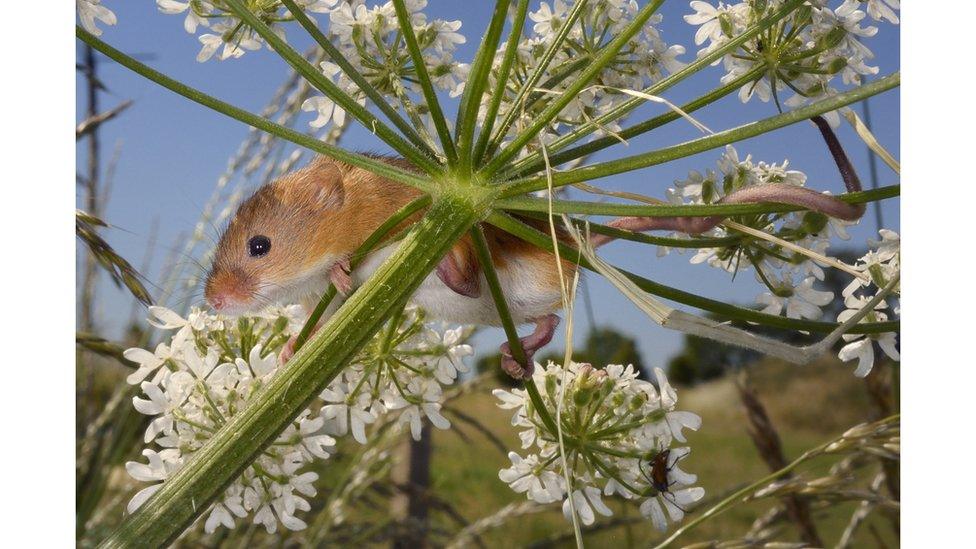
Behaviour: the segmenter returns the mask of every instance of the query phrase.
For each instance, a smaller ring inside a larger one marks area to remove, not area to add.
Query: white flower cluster
[[[76,11],[83,28],[95,36],[100,36],[102,31],[97,27],[96,20],[110,26],[117,24],[116,14],[101,4],[101,0],[76,0]]]
[[[464,343],[468,332],[460,327],[439,331],[425,325],[423,311],[409,306],[399,318],[392,319],[388,329],[380,333],[353,363],[346,368],[320,396],[326,403],[321,412],[335,427],[335,434],[343,435],[349,432],[360,443],[366,443],[365,426],[376,421],[380,416],[395,411],[399,412],[398,421],[409,425],[413,438],[420,439],[422,420],[426,416],[434,426],[443,429],[451,427],[449,421],[440,414],[443,386],[453,384],[459,372],[467,372],[463,358],[474,353],[471,346]]]
[[[522,430],[519,434],[526,456],[511,451],[512,467],[500,471],[499,477],[514,490],[541,504],[562,501],[564,514],[571,521],[569,498],[583,524],[593,524],[596,512],[608,517],[612,514],[601,497],[616,494],[627,499],[644,499],[639,509],[662,531],[667,528],[668,516],[673,523],[682,520],[687,506],[703,498],[704,489],[691,486],[698,478],[681,470],[675,463],[690,452],[688,447],[670,448],[673,441],[686,442],[682,429],[699,429],[702,419],[693,413],[675,410],[677,396],[662,370],[655,369],[659,390],[651,383],[640,379],[632,366],[611,365],[598,370],[587,364],[572,363],[564,368],[551,362],[546,369],[537,364],[532,380],[540,390],[542,403],[554,419],[560,401],[562,408],[559,415],[568,470],[564,470],[555,426],[542,416],[526,390],[494,390],[501,408],[514,410],[513,425]],[[664,468],[655,472],[653,466],[656,456]]]
[[[417,437],[423,414],[441,429],[450,426],[439,413],[440,385],[453,382],[471,348],[461,342],[465,334],[459,329],[440,332],[423,324],[423,315],[411,307],[379,334],[351,369],[337,379],[279,435],[206,512],[205,532],[213,532],[220,524],[233,529],[235,519],[251,516],[273,534],[281,523],[286,529],[301,530],[307,525],[294,514],[311,509],[306,498],[315,495],[316,472],[302,470],[315,461],[327,459],[334,450],[336,438],[351,430],[358,442],[366,442],[364,426],[388,411],[399,410],[399,420],[410,425]],[[285,342],[302,328],[301,307],[291,306],[254,317],[228,319],[195,309],[185,318],[163,307],[150,307],[152,325],[175,333],[152,352],[136,348],[127,350],[124,356],[140,365],[127,382],[140,385],[145,396],[132,399],[138,412],[154,417],[145,433],[145,443],[154,443],[159,449],[144,449],[146,463],[130,462],[125,465],[132,478],[156,483],[139,491],[127,505],[131,513],[159,489],[163,481],[182,467],[230,417],[235,416],[280,367],[278,354]]]
[[[865,7],[872,18],[898,24],[898,19],[894,11],[899,7],[899,0],[845,0],[834,8],[828,6],[828,0],[812,0],[773,26],[770,31],[761,33],[722,58],[726,74],[721,81],[728,83],[758,67],[766,69],[754,80],[743,85],[738,96],[744,103],[755,95],[765,102],[772,97],[779,103],[779,93],[789,90],[796,93],[785,103],[793,107],[799,106],[813,98],[837,92],[830,84],[838,74],[845,85],[859,84],[863,75],[877,74],[879,68],[868,65],[874,55],[862,40],[877,35],[878,27],[860,25],[866,14],[860,8]],[[759,20],[780,8],[785,0],[745,1],[727,4],[720,1],[717,6],[709,2],[697,0],[690,3],[696,13],[684,16],[687,22],[699,26],[695,39],[697,45],[707,44],[698,54],[704,55],[721,47]],[[836,114],[832,113],[828,120],[837,121]]]
[[[431,139],[433,125],[416,76],[417,72],[401,31],[393,4],[389,2],[368,9],[363,0],[348,0],[339,2],[329,13],[331,35],[336,46],[361,75],[381,94],[393,100],[411,120],[428,143],[436,149],[435,141]],[[422,11],[426,6],[427,0],[407,0],[405,4],[428,72],[435,87],[448,92],[453,98],[461,94],[470,66],[456,61],[453,56],[457,45],[465,43],[466,39],[458,31],[462,21],[428,20]],[[316,129],[332,121],[339,127],[345,122],[345,112],[324,95],[308,98],[302,106],[303,110],[317,112],[318,117],[309,124]],[[366,95],[333,62],[322,62],[322,71],[342,89],[365,105]]]
[[[264,43],[263,39],[252,29],[243,23],[222,0],[156,0],[158,8],[162,13],[173,15],[181,15],[185,13],[184,28],[189,34],[196,34],[199,29],[210,30],[197,38],[203,46],[195,59],[200,62],[204,62],[214,57],[218,49],[223,48],[216,58],[222,60],[241,57],[248,51],[258,50]],[[244,1],[245,6],[252,11],[277,34],[284,40],[284,31],[278,22],[286,19],[287,11],[280,1]],[[308,11],[322,13],[328,11],[339,0],[296,0],[296,4]]]
[[[551,3],[541,2],[538,10],[527,14],[532,23],[531,33],[519,43],[517,55],[499,111],[503,116],[515,108],[520,115],[506,135],[512,137],[550,103],[545,97],[559,94],[588,67],[587,61],[595,58],[607,44],[624,30],[638,12],[638,3],[634,0],[600,0],[590,1],[545,70],[537,86],[545,90],[539,102],[531,98],[522,105],[514,105],[515,94],[534,71],[566,21],[574,3],[556,0]],[[560,113],[553,123],[540,134],[540,139],[547,143],[566,130],[588,123],[633,97],[620,90],[640,91],[662,78],[665,73],[679,70],[684,64],[675,59],[685,51],[681,45],[666,45],[657,27],[663,18],[656,13],[622,48],[614,60],[601,71],[589,86],[576,96]],[[504,45],[496,55],[489,88],[493,90],[504,51]],[[483,124],[490,98],[487,93],[482,102],[479,121]],[[614,123],[600,129],[597,134],[619,130],[619,125]]]
[[[731,240],[727,246],[700,249],[690,260],[692,264],[705,263],[732,273],[754,266],[758,281],[767,287],[767,291],[758,296],[757,301],[764,306],[763,312],[776,315],[783,314],[790,318],[820,319],[822,313],[821,308],[833,300],[833,292],[813,289],[814,282],[824,280],[825,273],[819,264],[807,256],[790,251],[768,241],[749,238],[718,225],[699,236]],[[807,182],[804,172],[789,169],[788,159],[779,165],[753,161],[750,154],[741,160],[734,146],[728,145],[717,163],[717,170],[690,171],[688,179],[674,182],[676,187],[668,190],[668,198],[672,204],[714,204],[728,194],[746,187],[773,183],[802,186]],[[733,215],[730,220],[773,235],[823,255],[829,246],[832,233],[845,241],[849,236],[845,230],[850,223],[813,212],[794,212],[785,214]],[[689,238],[686,234],[676,233],[676,238]]]
[[[127,505],[131,513],[161,487],[163,481],[183,466],[193,454],[271,378],[279,366],[277,352],[297,326],[296,308],[274,311],[266,316],[232,321],[194,309],[186,319],[165,308],[152,306],[150,323],[162,329],[177,330],[168,343],[159,343],[154,353],[141,349],[129,349],[124,354],[141,366],[127,379],[131,384],[139,384],[146,398],[135,397],[132,402],[139,412],[154,417],[145,433],[145,442],[158,444],[160,450],[144,449],[147,463],[127,462],[126,469],[134,479],[157,483],[139,491]],[[205,532],[213,532],[219,525],[234,528],[234,517],[244,518],[250,515],[270,533],[276,532],[279,521],[287,529],[299,530],[307,526],[294,512],[310,508],[305,497],[314,496],[316,491],[312,483],[319,477],[315,472],[298,472],[316,458],[327,459],[336,441],[323,430],[325,419],[306,410],[236,479],[206,514]]]
[[[881,288],[885,287],[900,270],[900,236],[892,230],[883,229],[879,232],[882,239],[878,241],[869,240],[869,244],[874,250],[869,252],[861,258],[855,268],[870,275],[871,283],[856,278],[844,289],[843,293],[846,309],[838,315],[837,322],[843,322],[851,318],[873,298]],[[846,334],[842,337],[848,342],[839,352],[839,358],[845,362],[857,359],[858,363],[855,373],[858,377],[866,377],[873,368],[875,356],[873,342],[877,342],[882,351],[892,360],[899,361],[900,355],[897,349],[897,340],[895,332],[878,334]],[[888,301],[894,299],[891,294],[899,294],[898,283],[886,300],[880,302],[861,322],[882,322],[888,320],[888,315],[881,310],[889,308]],[[900,315],[900,308],[894,305],[893,312]]]

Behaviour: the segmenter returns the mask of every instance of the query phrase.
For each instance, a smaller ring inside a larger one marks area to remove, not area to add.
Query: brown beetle
[[[668,477],[670,472],[680,460],[687,456],[687,452],[678,457],[674,462],[669,464],[669,459],[671,450],[669,448],[661,451],[646,460],[647,467],[642,467],[641,471],[646,481],[667,500],[683,512],[688,512],[685,508],[678,504],[674,493],[670,491],[670,488],[676,481],[669,482]],[[666,496],[670,494],[670,499]]]

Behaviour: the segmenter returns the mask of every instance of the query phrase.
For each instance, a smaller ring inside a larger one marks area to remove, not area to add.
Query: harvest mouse
[[[220,239],[205,285],[205,299],[218,312],[231,315],[253,312],[274,303],[300,303],[311,312],[330,280],[344,296],[367,279],[396,247],[395,242],[371,252],[353,272],[349,272],[349,257],[377,227],[403,206],[421,194],[416,189],[322,155],[305,167],[260,188],[241,205]],[[486,223],[483,228],[501,285],[516,324],[535,323],[534,331],[520,340],[529,359],[525,368],[512,358],[507,342],[501,346],[503,370],[518,379],[532,375],[532,354],[550,341],[560,319],[555,313],[561,306],[561,291],[554,255]],[[458,240],[411,298],[434,318],[460,324],[500,325],[500,320],[478,261],[470,235]],[[725,196],[722,203],[773,202],[798,205],[839,219],[858,219],[864,210],[813,190],[781,183],[746,187]],[[714,228],[724,218],[715,216],[702,218],[674,217],[624,217],[609,222],[611,226],[632,231],[665,230],[698,233]],[[411,165],[402,159],[384,158],[385,162],[412,171]],[[577,266],[564,258],[563,274],[571,279]],[[605,235],[594,235],[591,241],[596,247],[613,239]],[[548,231],[548,222],[523,219],[541,230]],[[849,191],[861,190],[854,175],[854,182],[847,181]],[[403,227],[423,215],[420,211],[403,222]],[[289,344],[283,358],[287,359],[291,352]]]

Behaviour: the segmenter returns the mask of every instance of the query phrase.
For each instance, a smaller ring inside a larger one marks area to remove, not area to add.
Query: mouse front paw
[[[330,281],[343,296],[351,295],[353,283],[350,272],[351,268],[350,263],[347,257],[337,262],[330,268],[329,273]]]
[[[286,364],[293,356],[295,352],[295,347],[297,340],[297,334],[290,337],[281,350],[278,356],[279,360],[282,365]]]

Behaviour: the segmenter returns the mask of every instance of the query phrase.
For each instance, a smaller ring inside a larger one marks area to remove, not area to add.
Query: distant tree
[[[760,353],[698,337],[687,335],[683,338],[685,343],[680,354],[672,358],[668,363],[668,379],[677,385],[691,385],[723,376],[726,370],[743,366],[761,357]]]

